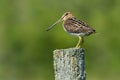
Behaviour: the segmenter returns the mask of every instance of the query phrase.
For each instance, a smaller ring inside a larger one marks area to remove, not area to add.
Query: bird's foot
[[[80,45],[78,45],[74,48],[80,48]]]

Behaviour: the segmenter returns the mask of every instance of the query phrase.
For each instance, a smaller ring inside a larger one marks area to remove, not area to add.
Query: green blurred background
[[[85,42],[83,46],[85,49],[86,62],[87,80],[120,80],[120,35],[119,37],[120,31],[120,0],[65,0],[13,0],[0,0],[0,80],[54,80],[53,60],[53,56],[52,51],[56,49],[61,49],[66,48],[73,47],[77,44],[78,38],[68,35],[63,29],[61,25],[63,23],[59,23],[55,28],[48,32],[45,31],[49,26],[53,24],[56,20],[60,18],[64,12],[69,11],[77,18],[78,18],[86,22],[97,31],[97,33],[88,37],[85,38]]]

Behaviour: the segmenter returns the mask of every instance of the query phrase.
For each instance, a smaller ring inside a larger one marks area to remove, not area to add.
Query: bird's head
[[[65,12],[61,18],[63,21],[67,20],[68,18],[72,18],[74,16],[69,12]]]
[[[47,31],[51,30],[56,24],[62,21],[64,21],[68,19],[68,18],[72,18],[74,16],[69,12],[65,12],[60,19],[56,21],[53,25],[48,28]]]

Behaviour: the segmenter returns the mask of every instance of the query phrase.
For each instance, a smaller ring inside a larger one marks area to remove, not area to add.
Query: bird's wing
[[[71,33],[86,33],[87,31],[91,31],[91,28],[85,23],[81,21],[76,19],[77,18],[71,18],[67,20],[64,22],[64,27],[68,29],[66,30]]]

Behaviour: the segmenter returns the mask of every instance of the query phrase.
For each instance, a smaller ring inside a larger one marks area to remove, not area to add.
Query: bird
[[[74,17],[71,12],[65,12],[60,19],[59,19],[52,25],[47,29],[47,31],[51,30],[57,23],[62,22],[64,23],[62,24],[65,31],[71,35],[76,36],[80,39],[79,40],[75,48],[80,48],[82,43],[83,43],[83,40],[85,36],[88,36],[94,33],[96,33],[96,30],[90,27],[89,25],[82,21]]]

